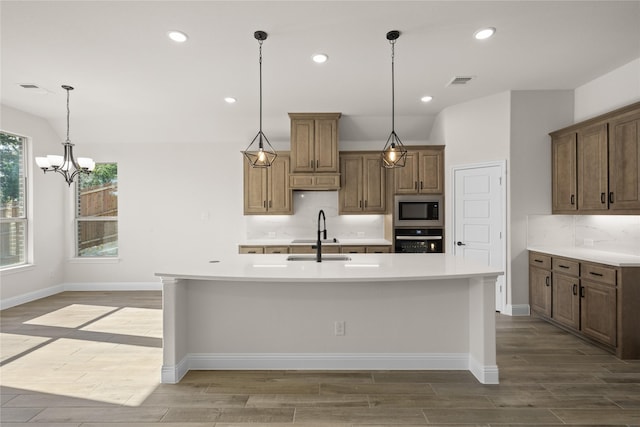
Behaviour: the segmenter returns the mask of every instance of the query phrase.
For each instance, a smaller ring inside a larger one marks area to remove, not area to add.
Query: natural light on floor
[[[3,388],[46,394],[58,400],[62,396],[68,398],[68,406],[95,406],[96,402],[137,407],[157,388],[162,360],[162,309],[100,305],[70,304],[34,318],[22,321],[16,333],[9,331],[0,333],[0,355],[1,359],[0,376]]]

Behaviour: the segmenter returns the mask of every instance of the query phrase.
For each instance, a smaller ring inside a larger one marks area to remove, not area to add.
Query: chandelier
[[[406,163],[407,151],[395,131],[395,98],[394,75],[394,49],[396,40],[401,36],[399,31],[394,30],[388,32],[386,36],[391,46],[391,65],[392,87],[392,129],[382,152],[382,165],[386,168],[393,168],[404,167]]]
[[[247,148],[243,153],[245,157],[248,161],[250,166],[256,168],[265,168],[270,167],[276,158],[277,154],[262,131],[262,47],[263,41],[267,39],[267,33],[263,31],[255,31],[254,36],[258,41],[259,45],[259,106],[259,131]]]
[[[61,85],[67,92],[67,99],[66,103],[67,109],[67,125],[66,140],[62,144],[64,148],[64,153],[62,156],[58,155],[48,155],[45,157],[36,157],[35,160],[38,166],[44,173],[52,171],[60,173],[64,178],[70,187],[74,178],[80,173],[88,174],[95,169],[95,162],[90,158],[83,158],[81,157],[76,160],[73,155],[73,145],[69,138],[69,119],[70,115],[69,102],[69,92],[75,88],[67,85]]]

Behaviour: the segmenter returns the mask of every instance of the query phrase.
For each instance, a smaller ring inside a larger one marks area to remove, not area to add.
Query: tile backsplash
[[[350,239],[382,239],[384,234],[384,215],[338,215],[338,191],[293,191],[293,198],[294,214],[273,216],[265,215],[245,215],[246,240],[279,239],[315,239],[317,235],[318,210],[323,209],[326,217],[327,231],[327,238]]]
[[[640,256],[640,216],[618,215],[529,215],[527,228],[528,244],[532,246],[541,245],[587,247],[597,250]]]

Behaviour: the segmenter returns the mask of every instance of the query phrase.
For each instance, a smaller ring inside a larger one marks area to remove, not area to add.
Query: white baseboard
[[[507,304],[505,307],[505,309],[502,314],[504,314],[512,316],[529,316],[530,314],[530,306],[527,304],[519,304],[515,305]]]
[[[2,310],[33,301],[66,291],[135,291],[158,290],[162,290],[162,284],[154,282],[107,282],[105,283],[65,283],[20,295],[0,300],[0,310]]]
[[[470,370],[480,382],[490,384],[498,384],[498,366],[482,366],[471,362],[468,353],[419,354],[377,353],[370,354],[366,353],[341,354],[327,353],[316,354],[298,353],[276,354],[272,353],[260,354],[189,354],[176,365],[162,367],[161,379],[162,383],[178,383],[189,370]]]

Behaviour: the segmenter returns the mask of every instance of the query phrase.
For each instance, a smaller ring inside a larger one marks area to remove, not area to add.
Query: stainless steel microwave
[[[442,196],[425,195],[395,195],[394,224],[397,227],[418,227],[443,226],[443,200]]]

